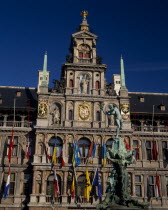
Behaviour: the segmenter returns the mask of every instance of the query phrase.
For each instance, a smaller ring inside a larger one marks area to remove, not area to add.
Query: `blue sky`
[[[108,67],[106,75],[107,81],[110,82],[113,74],[119,73],[119,69],[120,55],[122,54],[124,59],[126,79],[126,84],[129,91],[162,92],[168,92],[168,87],[167,83],[168,75],[168,2],[167,0],[89,0],[82,1],[72,0],[14,0],[2,0],[0,3],[0,70],[1,73],[0,80],[0,86],[12,86],[37,87],[38,75],[38,70],[42,70],[44,53],[47,49],[48,55],[48,69],[51,73],[50,84],[52,88],[52,79],[59,79],[61,67],[65,60],[70,43],[71,34],[74,33],[81,22],[80,12],[86,9],[89,13],[88,22],[94,33],[99,36],[97,44],[97,49],[98,55],[102,57],[104,62]]]

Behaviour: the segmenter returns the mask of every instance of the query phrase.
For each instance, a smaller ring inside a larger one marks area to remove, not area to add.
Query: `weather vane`
[[[88,16],[88,11],[83,11],[79,14],[84,17],[82,18],[85,19],[86,19],[86,16]]]

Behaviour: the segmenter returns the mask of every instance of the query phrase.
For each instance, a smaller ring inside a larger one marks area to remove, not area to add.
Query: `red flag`
[[[156,145],[156,141],[153,141],[153,146],[152,150],[153,160],[157,160],[158,158],[158,154]]]
[[[28,143],[27,141],[26,150],[26,158],[29,159],[30,153],[29,141]]]
[[[47,141],[46,145],[46,149],[47,155],[48,160],[51,160],[52,156],[51,157],[50,147]]]
[[[136,153],[135,157],[137,161],[139,158],[139,148],[135,148]]]
[[[12,135],[10,140],[10,144],[8,153],[8,157],[9,163],[11,163],[11,159],[13,146],[14,141],[13,143],[14,139],[14,131],[12,128]]]
[[[94,142],[92,141],[90,145],[89,152],[88,153],[88,157],[91,157],[92,155],[93,148],[94,146]]]
[[[155,194],[156,198],[157,199],[159,199],[157,198],[161,196],[160,185],[159,177],[157,173],[157,170],[156,172],[156,176],[155,185],[156,189],[155,187],[156,194],[155,192],[156,196]]]
[[[61,162],[62,166],[65,166],[65,143],[64,143],[62,148],[61,155]]]
[[[54,167],[54,183],[56,196],[58,197],[59,193],[59,187],[58,180],[56,172],[56,169]]]
[[[126,140],[127,139],[124,139],[125,147],[127,150],[131,150],[131,149],[129,145]]]

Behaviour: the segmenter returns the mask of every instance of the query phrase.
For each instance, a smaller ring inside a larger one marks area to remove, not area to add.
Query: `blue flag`
[[[92,154],[93,159],[95,157],[96,149],[96,144],[94,143]]]
[[[101,186],[101,182],[98,170],[98,169],[97,167],[95,174],[92,185],[94,185],[98,187],[98,198],[101,198],[102,197]]]
[[[78,142],[76,139],[76,143],[73,143],[73,159],[72,163],[73,161],[73,166],[76,167],[80,164],[81,164],[80,153],[80,151],[78,146]]]

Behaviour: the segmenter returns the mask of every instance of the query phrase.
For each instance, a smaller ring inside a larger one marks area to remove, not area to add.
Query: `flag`
[[[10,140],[10,144],[8,154],[8,158],[10,164],[11,162],[12,153],[14,141],[14,131],[12,128],[12,135]]]
[[[95,174],[92,185],[94,185],[98,187],[98,198],[101,198],[102,197],[101,188],[101,182],[98,170],[98,169],[97,167]]]
[[[91,186],[90,179],[87,167],[86,170],[86,181],[84,193],[84,198],[85,196],[86,201],[89,201],[91,189],[92,187]]]
[[[90,145],[89,151],[88,154],[88,158],[92,156],[92,155],[94,144],[93,140]]]
[[[73,145],[73,153],[72,162],[74,167],[77,167],[80,163],[81,165],[80,152],[78,145],[78,141],[76,139],[76,143],[73,143],[72,147]]]
[[[64,166],[65,166],[65,143],[64,143],[62,148],[61,155],[61,165]]]
[[[56,172],[56,168],[54,168],[54,184],[56,196],[58,197],[59,193],[59,187],[58,180]]]
[[[71,195],[72,199],[74,199],[75,193],[75,180],[74,175],[73,175],[71,187]]]
[[[125,138],[124,141],[126,150],[131,150],[131,149],[127,141],[126,140]]]
[[[156,143],[156,141],[153,141],[153,145],[152,152],[153,160],[157,160],[158,156],[157,148]]]
[[[159,177],[157,173],[157,172],[156,170],[156,174],[155,187],[155,196],[157,201],[158,199],[161,195],[160,186],[160,182]]]
[[[96,149],[96,145],[92,140],[88,154],[88,162],[89,164],[93,164],[93,159],[95,156]]]
[[[30,145],[29,137],[27,137],[26,151],[26,158],[29,159],[30,154],[30,150],[29,143]]]
[[[56,163],[56,159],[57,153],[56,155],[57,151],[56,142],[55,140],[54,148],[52,156],[52,162],[55,163]]]
[[[102,148],[102,164],[104,168],[106,164],[106,146],[103,141]]]
[[[92,154],[93,159],[94,158],[96,153],[96,144],[94,143]]]
[[[139,158],[139,148],[135,148],[135,159],[138,160]]]
[[[4,192],[4,201],[6,199],[8,195],[8,191],[10,187],[10,169],[9,167],[7,180]]]
[[[51,160],[52,156],[51,158],[51,152],[50,147],[48,142],[46,143],[46,147],[47,159],[50,160]]]

